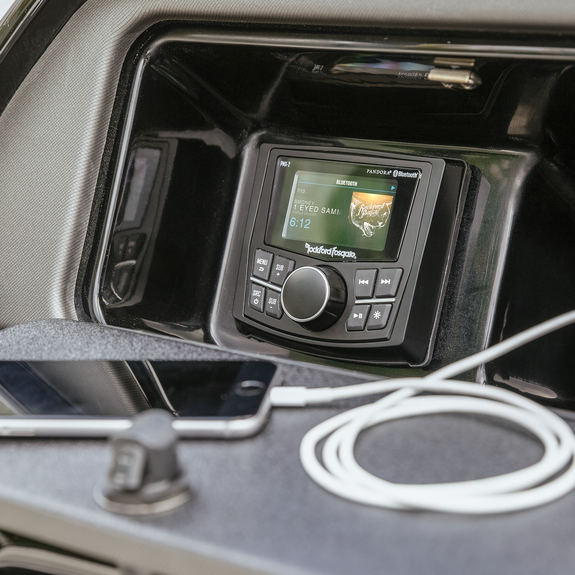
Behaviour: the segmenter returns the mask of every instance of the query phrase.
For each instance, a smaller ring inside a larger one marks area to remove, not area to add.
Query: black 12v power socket
[[[172,426],[173,416],[165,411],[156,409],[144,412],[133,418],[133,426],[111,438],[112,462],[105,479],[97,485],[94,491],[94,497],[97,503],[105,509],[113,512],[134,515],[143,515],[163,513],[179,507],[189,500],[192,494],[189,482],[179,463],[176,450],[178,437]]]

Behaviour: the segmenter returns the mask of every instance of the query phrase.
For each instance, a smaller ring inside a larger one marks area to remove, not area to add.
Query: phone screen
[[[151,408],[160,408],[168,411],[178,418],[232,420],[252,417],[257,414],[276,373],[277,365],[263,361],[70,361],[48,361],[44,362],[0,362],[0,397],[3,407],[0,412],[6,415],[83,417],[116,417],[127,418]]]

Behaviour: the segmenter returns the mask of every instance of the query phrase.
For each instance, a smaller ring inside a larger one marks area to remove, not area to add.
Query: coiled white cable
[[[309,476],[325,489],[341,497],[363,504],[396,509],[425,510],[471,514],[491,514],[527,509],[556,500],[575,488],[575,437],[569,426],[557,415],[529,399],[503,389],[456,381],[444,381],[450,377],[465,372],[553,331],[575,322],[575,311],[571,311],[518,334],[488,349],[443,368],[423,378],[391,379],[336,388],[276,387],[270,392],[273,406],[302,406],[329,402],[340,399],[386,393],[383,398],[373,403],[350,410],[322,422],[305,434],[300,447],[301,462]],[[486,414],[511,421],[533,433],[543,444],[545,451],[540,461],[524,469],[490,478],[452,483],[413,485],[391,483],[367,472],[355,461],[354,448],[357,437],[364,430],[380,423],[406,417],[449,412]],[[327,437],[322,452],[323,465],[316,457],[317,444]],[[432,392],[440,395],[417,396],[422,392]]]

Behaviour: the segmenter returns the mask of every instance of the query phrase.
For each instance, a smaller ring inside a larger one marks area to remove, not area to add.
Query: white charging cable
[[[319,424],[305,435],[300,446],[301,462],[309,476],[325,489],[341,497],[363,504],[396,509],[436,511],[471,514],[492,514],[527,509],[556,500],[575,488],[575,436],[564,420],[546,408],[520,395],[498,388],[446,379],[479,366],[544,335],[575,322],[575,311],[571,311],[531,328],[481,352],[445,367],[423,378],[390,379],[336,388],[276,387],[271,390],[271,401],[273,406],[294,407],[327,403],[340,399],[380,394],[387,394],[376,402],[346,411]],[[383,422],[419,415],[456,412],[484,414],[508,420],[528,430],[540,440],[546,450],[540,461],[521,470],[489,478],[452,483],[432,484],[396,484],[372,475],[355,461],[354,450],[356,439],[363,430]],[[327,437],[322,452],[322,465],[316,454],[318,443]],[[422,392],[440,394],[417,396]]]

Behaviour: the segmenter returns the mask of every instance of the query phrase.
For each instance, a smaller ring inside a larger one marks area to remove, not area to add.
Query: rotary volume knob
[[[289,275],[284,284],[281,294],[281,302],[286,315],[303,327],[312,331],[319,331],[324,330],[334,325],[341,316],[346,305],[347,295],[345,282],[336,270],[328,266],[316,267],[306,266],[297,269]]]

